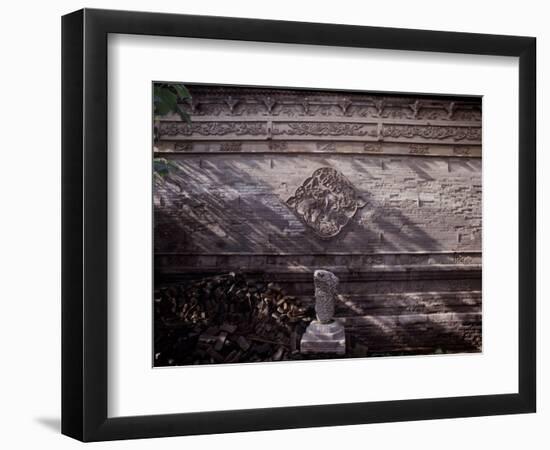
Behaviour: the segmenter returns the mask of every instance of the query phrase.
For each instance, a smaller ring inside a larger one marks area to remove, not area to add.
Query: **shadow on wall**
[[[404,316],[398,317],[376,316],[358,317],[345,321],[346,333],[352,339],[367,347],[369,356],[447,353],[476,353],[482,351],[481,318],[479,314],[467,314],[444,317],[429,314],[424,317]]]
[[[359,186],[352,182],[366,203],[339,235],[329,240],[321,239],[308,229],[285,203],[300,183],[287,184],[285,174],[273,167],[269,157],[260,156],[232,157],[233,164],[221,158],[205,160],[187,154],[183,160],[174,160],[176,166],[164,180],[155,180],[155,252],[195,252],[199,253],[234,252],[256,253],[369,252],[383,251],[392,252],[454,250],[461,244],[453,239],[457,216],[447,217],[449,211],[440,211],[440,204],[421,204],[415,188],[410,188],[406,198],[396,197],[395,201],[389,201],[371,193],[385,189],[388,182],[372,170],[373,166],[353,158],[349,164],[365,181]],[[438,183],[430,175],[430,162],[417,159],[407,165],[416,174],[411,186],[430,182],[432,192],[438,189]],[[303,172],[301,182],[317,168],[335,165],[333,159],[318,156],[311,168]],[[460,161],[461,170],[480,171],[476,164]],[[469,225],[464,221],[464,229]]]
[[[338,161],[346,160],[346,170],[335,165],[335,159],[319,155],[309,159],[285,157],[286,165],[274,164],[268,155],[236,155],[204,158],[196,155],[173,159],[175,166],[164,180],[155,180],[154,201],[155,253],[201,253],[207,255],[222,253],[294,253],[401,252],[454,250],[462,244],[454,240],[456,222],[467,228],[468,223],[460,214],[475,216],[477,206],[469,192],[468,177],[480,175],[480,162],[452,159],[449,174],[434,176],[434,171],[442,169],[435,159],[413,157],[407,164],[408,171],[401,186],[387,178],[393,167],[380,168],[380,159],[352,158],[338,155]],[[423,284],[424,293],[414,298],[404,295],[381,293],[379,300],[365,294],[342,297],[336,313],[346,321],[346,329],[350,336],[368,347],[370,354],[400,354],[478,352],[481,348],[481,299],[456,292],[444,298],[427,299],[426,294],[435,286],[422,280],[413,281],[405,280],[402,289],[416,290],[416,283]],[[308,229],[285,203],[299,185],[319,167],[335,167],[351,181],[366,204],[339,235],[329,240],[321,239]],[[442,191],[442,178],[447,185],[444,202],[422,205],[416,196],[418,184],[433,192]],[[394,280],[385,280],[393,293],[398,287]],[[370,283],[367,291],[373,293],[374,286],[385,282],[377,280]],[[465,280],[452,280],[461,285],[460,289],[468,290]],[[398,193],[404,190],[404,196],[390,197],[392,190]],[[346,283],[341,289],[350,291],[353,283]],[[310,282],[307,295],[312,296]],[[347,172],[356,174],[354,180]],[[456,178],[462,182],[453,184]]]
[[[480,352],[482,340],[481,325],[481,291],[476,292],[396,294],[377,296],[364,295],[350,296],[340,295],[336,308],[336,316],[344,322],[348,338],[368,348],[369,354],[379,355],[390,354],[431,354],[435,353]],[[305,301],[304,304],[309,304],[313,301]]]

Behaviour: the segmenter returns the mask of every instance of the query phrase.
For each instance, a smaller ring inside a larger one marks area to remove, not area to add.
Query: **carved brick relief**
[[[252,115],[285,116],[293,117],[314,115],[330,117],[357,117],[413,119],[453,121],[468,121],[479,122],[482,116],[477,101],[429,100],[412,99],[408,97],[383,97],[360,93],[340,94],[324,92],[299,92],[295,91],[236,88],[223,88],[217,89],[195,87],[193,100],[182,103],[181,107],[196,116],[229,116]]]
[[[304,223],[321,238],[330,238],[338,235],[354,216],[357,210],[365,206],[365,202],[358,196],[353,186],[344,175],[332,168],[325,167],[316,170],[296,191],[294,196],[290,197],[286,202]]]
[[[362,147],[346,151],[423,154],[433,156],[448,156],[479,157],[481,142],[481,106],[478,100],[459,99],[455,100],[416,98],[412,96],[384,96],[365,93],[347,93],[255,88],[207,87],[195,86],[193,90],[193,99],[184,102],[180,105],[191,116],[191,123],[184,122],[177,114],[166,116],[157,124],[158,151],[169,150],[168,144],[177,151],[187,151],[182,144],[174,144],[169,141],[221,142],[227,139],[254,140],[260,144],[254,147],[244,143],[242,151],[273,151],[277,148],[269,142],[273,139],[286,142],[280,147],[286,146],[292,152],[292,141],[301,142],[299,151],[311,151],[304,142],[317,140],[345,144],[349,147],[354,143]],[[211,146],[193,145],[192,152],[226,150],[224,143]],[[472,151],[453,150],[452,144],[469,145]],[[430,144],[429,152],[417,151],[416,146]],[[335,151],[342,151],[342,146],[335,146]]]
[[[159,129],[160,135],[171,136],[176,136],[180,135],[185,136],[197,135],[206,136],[223,136],[232,134],[239,135],[263,135],[267,133],[267,127],[266,123],[260,122],[195,122],[191,123],[181,122],[161,122]]]
[[[365,136],[374,134],[375,126],[372,125],[352,123],[310,122],[291,122],[284,124],[277,124],[277,128],[273,128],[273,135],[300,136]]]
[[[467,127],[452,127],[430,126],[408,125],[384,125],[382,129],[382,136],[396,138],[408,138],[419,137],[425,139],[435,139],[439,140],[451,138],[455,141],[466,140],[479,141],[481,138],[481,128]]]

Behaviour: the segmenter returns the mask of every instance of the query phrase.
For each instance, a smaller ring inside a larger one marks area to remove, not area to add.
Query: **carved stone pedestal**
[[[301,353],[324,353],[345,354],[346,345],[345,344],[345,336],[344,327],[339,321],[335,320],[327,324],[323,324],[315,319],[308,327],[301,340]]]

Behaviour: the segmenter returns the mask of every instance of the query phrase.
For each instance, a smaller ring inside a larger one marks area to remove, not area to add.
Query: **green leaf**
[[[181,83],[159,83],[154,85],[153,96],[154,113],[155,117],[163,116],[173,112],[178,114],[182,119],[188,123],[190,123],[190,118],[188,113],[178,105],[178,100],[190,99],[191,96],[187,88]]]
[[[175,111],[177,104],[177,96],[167,88],[162,88],[158,90],[158,95],[155,95],[154,99],[155,115],[165,115],[171,112]]]
[[[157,103],[155,103],[155,116],[163,116],[169,113],[173,110],[172,106],[161,100]]]
[[[167,177],[170,173],[171,168],[177,169],[179,167],[174,162],[165,158],[157,158],[159,157],[153,159],[153,169],[154,175],[161,179]]]
[[[177,84],[172,84],[171,86],[173,87],[177,94],[180,99],[186,99],[191,97],[191,96],[188,90],[183,84],[179,83]]]
[[[167,161],[163,158],[155,158],[153,162],[153,168],[154,172],[162,176],[163,176],[167,175],[169,171]]]
[[[161,100],[161,101],[171,106],[174,110],[177,103],[177,95],[174,93],[168,88],[163,88],[160,92],[159,98],[160,96]]]
[[[188,113],[179,105],[177,105],[177,112],[184,121],[188,123],[191,123],[191,119]]]

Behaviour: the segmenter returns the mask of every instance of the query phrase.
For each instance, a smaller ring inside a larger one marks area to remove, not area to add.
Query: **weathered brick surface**
[[[481,161],[477,159],[452,160],[433,157],[339,156],[225,155],[178,155],[170,158],[176,166],[167,182],[156,188],[155,224],[159,238],[155,240],[155,250],[160,253],[182,252],[214,254],[229,252],[254,253],[406,252],[413,251],[481,251]],[[314,170],[321,167],[334,167],[346,176],[367,203],[339,235],[328,241],[321,240],[312,233],[285,203]]]
[[[340,97],[284,93],[267,101],[265,95],[233,88],[229,98],[225,90],[202,88],[196,91],[191,128],[174,116],[162,125],[156,155],[170,160],[169,175],[154,180],[154,246],[156,280],[178,279],[236,270],[265,274],[307,301],[313,294],[312,271],[320,267],[335,271],[341,280],[341,300],[336,312],[346,320],[346,330],[365,342],[374,354],[479,351],[481,347],[481,259],[482,203],[480,109],[475,103],[410,98],[386,99],[376,96]],[[365,204],[336,237],[320,240],[286,202],[315,170],[323,167],[336,169],[347,178]]]

